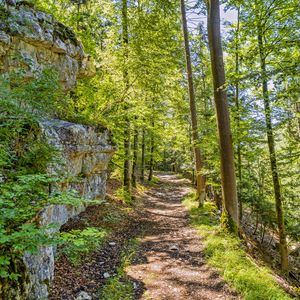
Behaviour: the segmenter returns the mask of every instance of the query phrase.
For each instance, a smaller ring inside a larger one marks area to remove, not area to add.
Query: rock
[[[88,199],[102,198],[105,196],[106,180],[106,173],[107,167],[114,150],[110,140],[110,136],[108,130],[94,126],[81,125],[59,120],[45,120],[40,123],[41,132],[46,138],[49,144],[53,145],[60,153],[59,161],[61,162],[49,169],[49,173],[64,173],[69,179],[81,175],[80,181],[63,183],[63,189],[70,188],[75,189]],[[52,281],[54,277],[54,264],[56,247],[51,246],[41,247],[38,252],[34,254],[26,253],[23,259],[29,274],[29,288],[30,294],[27,299],[46,299],[48,294],[47,289],[47,283]],[[56,224],[58,226],[51,228],[52,232],[57,232],[63,224],[80,213],[85,210],[85,206],[57,205],[50,205],[42,210],[39,215],[40,223],[42,225]]]
[[[76,300],[92,300],[92,297],[86,292],[85,291],[81,291],[77,296],[75,299]]]
[[[27,69],[26,76],[30,78],[38,71],[42,70],[50,66],[58,72],[59,78],[62,85],[65,90],[70,90],[75,86],[77,78],[81,78],[94,76],[96,71],[94,63],[92,59],[84,54],[83,47],[81,43],[70,28],[54,20],[52,16],[43,12],[35,10],[30,4],[25,1],[10,2],[10,5],[5,5],[0,3],[2,12],[0,19],[0,72],[5,72],[23,67]],[[17,55],[23,57],[25,61],[18,61],[16,65],[14,58]]]
[[[0,75],[13,70],[25,69],[25,80],[32,78],[42,70],[50,66],[58,72],[60,82],[65,90],[70,90],[75,86],[77,79],[95,75],[95,66],[92,59],[84,54],[83,47],[71,29],[57,21],[49,14],[35,10],[33,5],[28,1],[20,0],[0,0]],[[44,136],[47,142],[59,151],[57,163],[47,171],[51,174],[62,174],[69,179],[60,186],[52,187],[59,189],[75,189],[86,199],[104,198],[105,192],[107,167],[114,150],[108,130],[100,127],[76,124],[60,120],[45,120],[40,121],[40,134]],[[54,266],[56,247],[52,246],[41,247],[35,254],[25,253],[23,259],[26,268],[22,277],[26,279],[22,288],[22,296],[15,293],[13,297],[7,297],[7,299],[26,299],[30,300],[47,299],[48,295],[48,286],[54,278]],[[85,206],[59,205],[51,205],[41,210],[38,217],[41,226],[56,223],[56,227],[51,228],[51,232],[56,232],[71,218],[85,210]],[[69,180],[77,176],[77,180]]]
[[[175,245],[171,245],[169,248],[170,251],[179,251],[179,247],[178,246],[174,244]]]
[[[103,278],[108,279],[110,276],[111,275],[107,272],[106,272],[103,274]]]
[[[109,242],[110,247],[111,246],[115,246],[117,244],[114,242]]]

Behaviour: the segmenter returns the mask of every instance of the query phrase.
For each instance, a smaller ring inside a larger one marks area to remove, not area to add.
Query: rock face
[[[77,79],[94,75],[95,69],[92,60],[84,54],[82,46],[71,29],[53,19],[51,15],[35,10],[29,1],[13,0],[0,0],[0,73],[7,73],[13,70],[23,69],[25,80],[29,80],[45,68],[53,68],[57,70],[60,82],[66,91],[71,90],[75,85]],[[46,138],[47,142],[59,150],[58,161],[49,171],[49,173],[63,173],[65,177],[71,178],[61,188],[66,189],[70,188],[75,189],[83,196],[88,199],[102,198],[105,194],[106,176],[106,170],[114,149],[107,129],[94,126],[81,125],[59,120],[40,120],[41,134]],[[35,254],[25,253],[23,259],[26,269],[24,273],[24,285],[18,290],[12,287],[11,296],[6,299],[21,299],[44,300],[48,295],[47,288],[54,276],[55,247],[44,246]],[[77,207],[70,205],[51,205],[43,209],[39,214],[40,225],[46,225],[54,223],[58,226],[52,231],[58,231],[63,224],[84,210],[84,206]],[[71,179],[76,177],[76,181]]]
[[[0,0],[0,72],[6,72],[21,68],[26,70],[24,77],[28,79],[33,77],[36,72],[49,67],[56,69],[59,75],[60,81],[66,90],[72,88],[75,84],[77,78],[92,76],[95,74],[95,68],[91,59],[84,54],[82,44],[77,40],[73,31],[64,25],[54,20],[52,16],[43,12],[37,11],[25,1]]]
[[[63,189],[70,188],[76,189],[83,196],[88,199],[103,198],[105,194],[105,187],[107,172],[107,167],[114,150],[111,144],[108,130],[99,127],[82,125],[72,123],[58,120],[47,120],[40,123],[43,134],[49,143],[59,150],[59,163],[48,172],[63,173],[65,177],[76,178],[76,183],[72,181],[64,185]],[[37,254],[24,253],[24,262],[27,268],[29,277],[28,292],[27,299],[47,299],[48,293],[48,284],[53,280],[54,274],[55,249],[54,245],[49,247],[42,247]],[[41,225],[55,224],[56,231],[71,218],[77,215],[85,209],[85,206],[59,205],[50,205],[40,212],[40,220]]]

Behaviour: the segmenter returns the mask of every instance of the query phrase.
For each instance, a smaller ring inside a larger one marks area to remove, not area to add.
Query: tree
[[[271,167],[275,199],[277,216],[277,220],[279,232],[279,243],[281,258],[281,267],[283,271],[287,272],[288,268],[288,253],[286,237],[284,225],[284,220],[282,202],[282,197],[278,171],[274,137],[273,130],[271,111],[269,95],[268,86],[268,82],[266,70],[266,55],[264,41],[265,37],[264,34],[265,30],[262,19],[258,18],[257,21],[257,35],[259,54],[260,59],[261,77],[262,93],[263,97],[267,137],[269,150],[270,162]]]
[[[186,58],[186,66],[188,82],[189,97],[190,105],[190,111],[192,127],[193,148],[194,152],[195,166],[196,172],[197,194],[197,198],[199,202],[199,206],[202,206],[205,200],[205,178],[202,173],[202,168],[203,164],[202,159],[200,148],[200,142],[198,130],[197,112],[194,87],[193,78],[192,66],[191,59],[189,41],[189,37],[187,23],[185,4],[185,0],[181,0],[181,5],[182,23],[184,39],[185,50]]]
[[[213,78],[214,94],[215,103],[217,118],[219,137],[220,154],[221,162],[221,170],[222,186],[225,209],[228,214],[230,219],[234,222],[235,226],[239,225],[237,192],[234,162],[234,157],[230,124],[230,118],[227,100],[224,64],[223,61],[223,56],[220,29],[220,8],[218,0],[210,0],[208,4],[208,33],[211,58],[211,62]]]
[[[128,103],[129,102],[125,101],[125,105],[124,112],[125,116],[124,133],[124,164],[123,181],[124,187],[131,196],[131,164],[130,160],[131,146],[130,140],[131,136],[130,129],[130,121],[128,116],[126,116],[128,109]],[[128,61],[128,45],[129,41],[128,24],[128,15],[127,0],[122,0],[122,37],[123,41],[124,61],[123,78],[126,91],[130,90],[129,89],[129,84],[128,65],[127,67]]]

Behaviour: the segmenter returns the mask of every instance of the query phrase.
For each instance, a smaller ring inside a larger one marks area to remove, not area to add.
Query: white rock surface
[[[85,291],[81,291],[77,296],[75,299],[76,300],[92,300],[92,297],[86,292]]]
[[[73,31],[69,28],[53,19],[51,15],[36,10],[24,1],[17,1],[12,5],[13,1],[2,0],[0,3],[1,12],[0,19],[0,72],[5,72],[17,69],[21,67],[26,69],[25,78],[33,77],[35,72],[41,70],[50,66],[58,71],[60,81],[66,90],[70,89],[75,86],[77,78],[92,76],[95,74],[95,67],[91,58],[84,54],[82,44],[77,39]],[[15,60],[16,55],[23,59]]]
[[[59,120],[48,120],[41,123],[42,132],[50,144],[60,151],[60,163],[55,165],[49,172],[61,172],[69,178],[77,178],[80,174],[80,181],[64,183],[63,189],[71,188],[75,189],[88,199],[102,198],[105,196],[106,180],[106,173],[107,167],[114,150],[111,144],[108,129],[99,128],[92,126],[81,125]],[[26,253],[24,256],[24,261],[29,274],[29,289],[30,293],[27,299],[46,299],[48,294],[47,287],[54,277],[54,261],[56,248],[52,246],[40,248],[39,252],[35,254]],[[71,218],[85,210],[85,206],[59,205],[50,205],[40,212],[40,225],[56,224],[57,226],[52,231],[56,231]]]

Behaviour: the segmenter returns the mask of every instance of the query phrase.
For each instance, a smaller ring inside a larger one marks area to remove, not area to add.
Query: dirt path
[[[147,192],[144,201],[144,208],[140,213],[140,221],[144,230],[144,235],[139,253],[137,254],[137,258],[127,270],[127,274],[136,281],[143,283],[144,293],[139,299],[167,300],[212,299],[239,299],[237,295],[230,291],[223,281],[205,262],[201,253],[201,244],[198,236],[196,232],[188,223],[188,217],[184,208],[181,203],[182,198],[189,193],[189,186],[186,180],[176,178],[174,175],[159,175],[162,183],[155,188]]]
[[[49,300],[75,300],[80,292],[85,291],[95,300],[99,300],[101,290],[107,281],[105,272],[114,277],[121,262],[122,252],[126,250],[128,240],[142,236],[141,244],[131,265],[126,269],[128,277],[134,284],[135,299],[152,300],[163,300],[240,299],[224,283],[218,274],[207,265],[202,255],[202,246],[196,231],[189,224],[187,213],[180,201],[190,192],[190,185],[187,180],[179,179],[174,175],[159,175],[161,182],[145,192],[142,203],[133,214],[122,220],[122,224],[116,223],[111,236],[99,250],[87,257],[77,266],[70,264],[64,255],[56,262],[55,271],[55,278],[51,288]],[[82,229],[87,226],[96,227],[106,227],[105,214],[115,210],[112,206],[108,206],[105,212],[103,207],[90,207],[76,219],[66,225],[66,229]],[[117,297],[108,300],[124,300]]]

